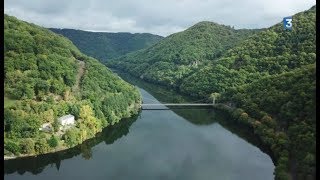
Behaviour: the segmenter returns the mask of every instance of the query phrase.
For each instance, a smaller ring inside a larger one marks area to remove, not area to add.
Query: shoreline
[[[45,153],[39,154],[21,154],[17,156],[16,155],[12,156],[10,156],[4,155],[4,159],[5,161],[8,160],[18,159],[20,158],[35,157],[48,154],[54,153],[62,151],[73,148],[74,147],[83,143],[84,141],[83,142],[72,147],[68,147],[62,146],[64,147],[57,148],[51,151]],[[85,141],[88,140],[87,138]],[[90,137],[89,139],[91,139]]]
[[[86,139],[80,143],[73,146],[72,147],[62,146],[59,147],[45,153],[37,154],[23,154],[10,156],[6,155],[4,155],[4,161],[12,160],[17,159],[25,158],[30,157],[35,157],[44,155],[51,154],[63,151],[74,148],[75,147],[82,144],[86,141],[90,139],[95,138],[98,133],[102,132],[104,128],[110,127],[108,126],[101,129],[101,130],[96,133],[93,137]],[[141,102],[138,104],[133,104],[127,107],[131,110],[135,108],[135,105],[138,105],[139,108],[137,109],[138,111],[141,110]],[[120,121],[119,122],[123,119],[132,117],[135,113],[128,117],[122,117]],[[112,126],[114,125],[109,125]]]

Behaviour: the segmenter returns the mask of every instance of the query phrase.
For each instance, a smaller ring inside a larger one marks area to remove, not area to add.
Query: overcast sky
[[[263,28],[272,26],[276,23],[281,22],[283,17],[292,15],[298,12],[306,10],[316,4],[316,0],[156,0],[57,0],[4,0],[4,13],[15,16],[20,19],[46,27],[63,28],[69,28],[93,31],[116,32],[146,32],[166,36],[173,33],[181,31],[200,21],[205,20],[232,26],[236,28]]]

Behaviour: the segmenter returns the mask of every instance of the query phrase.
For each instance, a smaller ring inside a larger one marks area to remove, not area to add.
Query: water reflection
[[[124,120],[112,127],[106,129],[96,137],[72,149],[49,155],[6,161],[4,165],[4,171],[7,179],[65,179],[71,179],[77,175],[76,179],[161,179],[249,179],[272,179],[273,166],[269,157],[250,144],[256,145],[260,142],[250,133],[250,129],[233,124],[225,119],[229,117],[225,114],[211,109],[194,108],[190,109],[172,109],[172,111],[145,111],[132,118]],[[141,92],[144,97],[155,100],[154,97],[163,102],[190,102],[191,98],[185,97],[154,85],[130,79],[132,83],[142,87]],[[27,174],[20,176],[26,172],[40,175],[34,176]],[[130,127],[130,135],[123,137],[128,134]],[[47,166],[56,167],[54,169]]]
[[[258,147],[261,151],[269,155],[275,164],[275,159],[272,152],[270,148],[264,145],[260,139],[253,135],[253,129],[233,121],[229,121],[231,117],[227,114],[218,110],[214,110],[211,108],[200,107],[184,108],[177,108],[167,107],[169,109],[193,124],[198,125],[208,125],[217,122],[222,126],[251,144]],[[166,88],[167,87],[160,86],[146,82],[134,77],[120,71],[114,70],[118,75],[126,81],[131,83],[145,90],[161,102],[173,103],[177,103],[192,102],[199,100],[191,97],[179,94],[174,90]],[[149,103],[155,103],[153,102],[146,102]],[[207,100],[203,100],[204,103]]]
[[[16,172],[21,175],[26,172],[30,172],[35,175],[41,173],[48,165],[55,166],[58,171],[61,165],[61,161],[72,158],[81,154],[82,158],[88,160],[92,158],[92,148],[103,141],[107,144],[112,144],[118,139],[128,134],[130,126],[137,120],[138,116],[137,114],[136,116],[126,119],[121,120],[120,122],[111,127],[105,128],[102,132],[97,134],[95,138],[90,139],[79,145],[73,148],[59,152],[44,155],[40,155],[36,157],[29,157],[4,161],[4,174],[11,174]]]

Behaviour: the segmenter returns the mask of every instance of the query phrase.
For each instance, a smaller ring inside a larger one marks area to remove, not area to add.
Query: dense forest
[[[234,30],[229,27],[207,22],[201,22],[184,31],[171,35],[150,47],[107,62],[108,66],[123,70],[148,81],[174,88],[183,93],[200,98],[214,96],[222,104],[227,104],[232,106],[218,106],[231,113],[233,118],[251,127],[256,135],[260,137],[263,142],[270,147],[276,159],[276,167],[275,171],[276,179],[315,179],[316,156],[315,152],[316,126],[315,112],[316,48],[316,7],[314,6],[308,10],[297,14],[293,16],[293,31],[285,31],[281,22],[267,29],[255,30]]]
[[[79,50],[87,55],[95,58],[104,62],[110,59],[119,57],[127,53],[139,50],[151,46],[162,39],[163,37],[147,33],[133,33],[135,34],[127,33],[120,33],[98,32],[93,32],[78,30],[70,29],[66,29],[48,28],[54,32],[60,34],[70,39]]]
[[[260,30],[248,30],[244,29],[240,30],[236,30],[228,26],[220,25],[212,22],[204,21],[196,24],[185,31],[173,34],[165,38],[149,48],[133,52],[107,62],[108,66],[125,70],[138,77],[140,76],[147,81],[156,82],[160,84],[176,87],[180,84],[182,80],[198,69],[206,66],[212,61],[223,55],[226,51],[248,36],[252,35]]]
[[[133,86],[127,83],[114,74],[97,60],[81,53],[68,39],[56,34],[49,30],[17,19],[11,16],[5,15],[4,20],[4,100],[4,156],[13,156],[42,154],[71,147],[81,143],[85,140],[94,137],[96,133],[101,132],[103,128],[118,122],[123,118],[137,113],[141,101],[139,91]],[[74,115],[76,122],[74,126],[68,129],[61,130],[57,118],[69,114]],[[39,129],[43,123],[50,123],[53,129],[49,132],[41,131]]]
[[[278,162],[275,173],[279,179],[287,179],[288,175],[285,172],[289,170],[292,174],[296,174],[297,179],[311,179],[315,176],[316,154],[316,107],[316,67],[314,63],[295,70],[277,75],[266,77],[252,83],[226,92],[224,96],[226,101],[231,101],[235,103],[237,107],[241,107],[236,110],[234,116],[243,123],[253,127],[254,133],[261,137],[262,141],[266,144],[270,146]]]

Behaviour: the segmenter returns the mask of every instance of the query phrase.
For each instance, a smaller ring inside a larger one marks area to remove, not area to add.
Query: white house
[[[74,125],[75,123],[75,117],[73,115],[69,114],[64,116],[63,116],[59,118],[58,119],[59,123],[63,126],[70,125]]]
[[[51,123],[46,123],[42,124],[42,125],[39,129],[40,131],[44,131],[48,132],[52,131]]]

